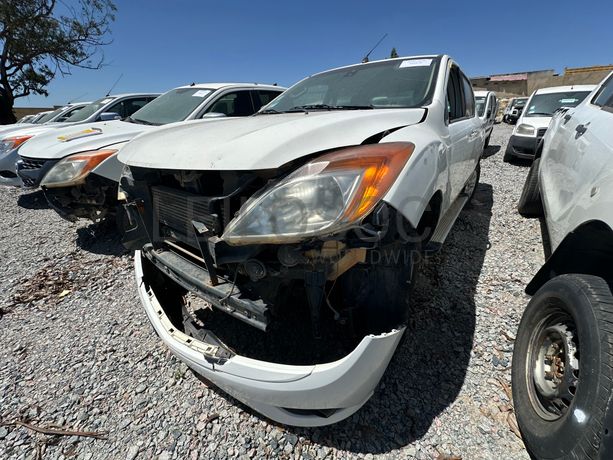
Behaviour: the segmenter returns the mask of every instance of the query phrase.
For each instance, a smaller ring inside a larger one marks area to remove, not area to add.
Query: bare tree
[[[98,69],[105,63],[101,47],[110,43],[110,25],[114,21],[116,8],[112,0],[0,0],[0,96],[4,105],[12,109],[15,99],[33,94],[48,95],[46,87],[58,74],[64,76],[70,74],[72,68]]]

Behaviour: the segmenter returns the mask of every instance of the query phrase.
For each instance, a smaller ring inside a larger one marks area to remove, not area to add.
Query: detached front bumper
[[[148,283],[143,270],[141,251],[135,251],[135,274],[140,297],[149,319],[158,335],[176,356],[194,370],[240,401],[273,420],[285,424],[297,426],[321,426],[335,423],[346,418],[355,412],[369,399],[388,365],[404,332],[405,328],[378,335],[369,335],[363,338],[354,350],[340,360],[323,364],[294,366],[261,361],[234,354],[219,359],[219,346],[193,338],[178,330],[172,323]]]
[[[537,137],[532,137],[512,135],[509,140],[507,145],[506,154],[512,157],[524,159],[533,159],[537,148],[538,142],[541,139]]]

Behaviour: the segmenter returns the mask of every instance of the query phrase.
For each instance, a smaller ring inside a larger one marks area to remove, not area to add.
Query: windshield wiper
[[[258,112],[256,113],[259,114],[276,114],[285,113],[275,109],[269,108],[270,109],[265,109]]]
[[[131,117],[129,117],[131,121],[132,120],[135,123],[146,125],[153,125],[157,126],[159,124],[155,123],[140,119],[136,119]]]
[[[553,113],[537,112],[533,112],[526,114],[529,116],[551,116],[552,114]]]
[[[309,104],[311,105],[294,106],[286,112],[292,112],[301,111],[305,112],[309,110],[353,110],[370,109],[374,109],[374,106],[370,105],[338,105],[316,104]]]

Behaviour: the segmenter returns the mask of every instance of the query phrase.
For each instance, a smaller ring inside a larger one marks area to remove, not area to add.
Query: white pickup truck
[[[120,182],[131,224],[123,239],[135,252],[135,269],[140,296],[151,323],[161,338],[182,361],[233,396],[272,419],[285,424],[310,426],[332,424],[353,414],[370,398],[401,338],[412,307],[410,288],[420,255],[440,248],[455,220],[476,189],[485,136],[482,123],[475,112],[475,101],[470,82],[450,56],[403,57],[343,67],[313,75],[299,82],[253,116],[241,119],[190,122],[138,136],[120,151],[119,160],[127,165]]]
[[[513,359],[513,395],[515,410],[524,441],[535,459],[589,458],[613,459],[613,287],[613,129],[613,73],[576,107],[560,109],[554,114],[527,178],[519,207],[521,215],[541,218],[547,260],[525,290],[533,296],[525,311],[518,330]]]

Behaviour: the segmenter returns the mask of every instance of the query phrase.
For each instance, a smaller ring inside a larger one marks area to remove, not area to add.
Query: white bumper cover
[[[206,360],[203,352],[210,346],[179,331],[173,326],[161,307],[155,295],[144,282],[140,251],[135,251],[135,274],[140,297],[149,319],[159,336],[176,356],[194,370],[240,401],[279,423],[297,426],[321,426],[335,423],[346,418],[355,412],[369,399],[387,367],[404,332],[404,328],[379,335],[367,335],[350,354],[337,361],[323,364],[294,366],[260,361],[238,355],[234,355],[221,365]]]

